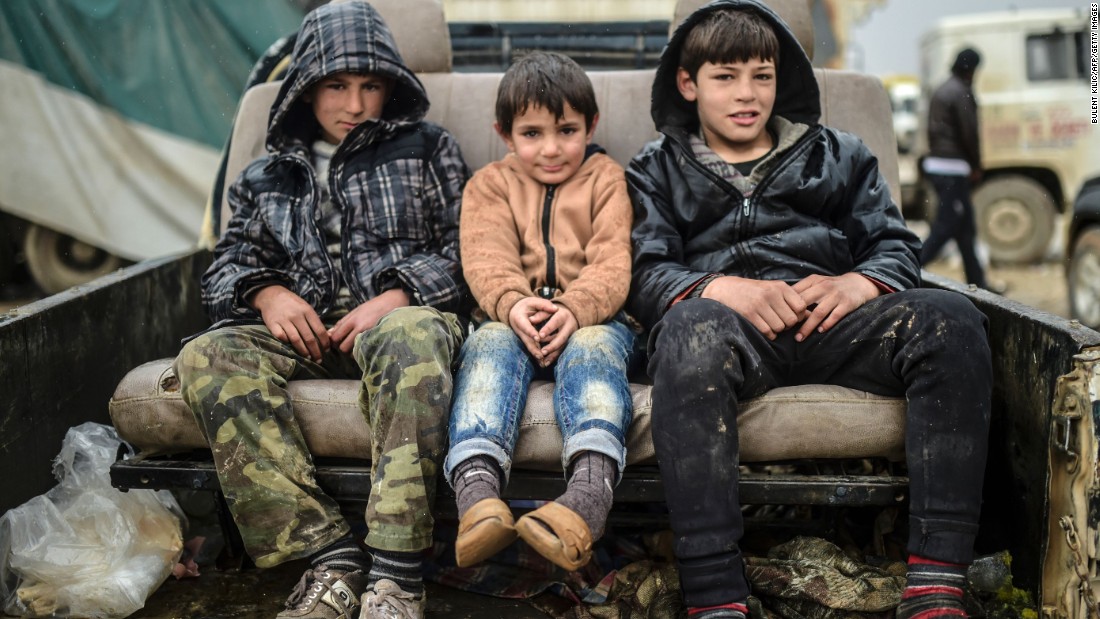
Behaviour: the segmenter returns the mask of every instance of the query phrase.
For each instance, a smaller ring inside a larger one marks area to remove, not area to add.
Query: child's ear
[[[493,127],[495,131],[502,139],[510,152],[515,152],[514,142],[509,132],[504,132],[499,122],[494,122]]]
[[[697,101],[696,85],[694,80],[689,72],[681,66],[677,71],[676,81],[677,87],[684,99],[690,102]]]
[[[586,143],[591,143],[594,134],[599,120],[599,113],[597,112],[593,117],[589,125],[587,132],[586,139]]]

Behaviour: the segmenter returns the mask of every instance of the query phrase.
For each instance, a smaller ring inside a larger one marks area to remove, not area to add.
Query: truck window
[[[1084,35],[1082,31],[1066,33],[1060,29],[1056,29],[1052,32],[1027,36],[1026,44],[1027,76],[1029,81],[1063,80],[1070,79],[1083,79],[1085,75],[1086,48],[1084,44]]]

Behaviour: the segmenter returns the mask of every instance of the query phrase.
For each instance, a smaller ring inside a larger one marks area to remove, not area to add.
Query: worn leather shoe
[[[460,519],[455,547],[456,562],[459,567],[468,567],[480,563],[509,545],[518,537],[514,525],[514,518],[507,504],[499,498],[488,498],[475,503]]]

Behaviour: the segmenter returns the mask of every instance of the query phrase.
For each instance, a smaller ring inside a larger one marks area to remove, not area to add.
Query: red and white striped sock
[[[896,612],[896,619],[906,619],[967,618],[967,614],[963,602],[963,594],[966,583],[967,565],[942,562],[911,555],[908,561],[907,584]]]
[[[689,619],[746,619],[748,616],[748,609],[746,603],[731,603],[727,604],[707,607],[692,607],[687,610]]]

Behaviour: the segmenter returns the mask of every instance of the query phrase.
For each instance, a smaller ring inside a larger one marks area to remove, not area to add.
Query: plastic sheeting
[[[137,260],[190,250],[198,244],[204,211],[237,103],[254,62],[275,41],[298,28],[303,14],[291,0],[191,0],[3,0],[0,4],[0,180],[0,210],[69,235],[128,259]]]
[[[44,82],[39,76],[16,65],[0,62],[0,134],[0,207],[9,213],[64,233],[128,259],[137,260],[184,251],[197,245],[206,200],[219,161],[218,150],[126,119],[84,97]]]
[[[60,87],[82,94],[128,118],[220,149],[230,127],[233,112],[252,65],[273,41],[298,29],[304,14],[289,0],[68,0],[5,0],[0,3],[0,58],[29,68]]]

